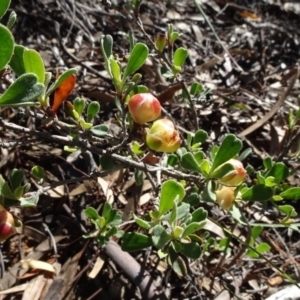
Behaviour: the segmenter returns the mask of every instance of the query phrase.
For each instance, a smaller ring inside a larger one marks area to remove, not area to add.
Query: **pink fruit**
[[[131,115],[134,121],[139,124],[142,125],[148,122],[154,121],[155,120],[160,116],[161,112],[161,106],[159,100],[149,93],[141,93],[133,95],[129,100],[128,103],[128,108]]]
[[[162,152],[175,152],[180,146],[181,142],[178,131],[175,128],[173,123],[169,119],[163,118],[165,119],[160,119],[154,122],[151,128],[147,130],[146,138],[146,142],[149,148],[155,151]]]

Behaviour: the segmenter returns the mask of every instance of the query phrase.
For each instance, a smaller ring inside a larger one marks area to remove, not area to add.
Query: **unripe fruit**
[[[230,187],[224,186],[219,190],[215,191],[216,196],[216,200],[217,202],[220,206],[222,208],[225,210],[229,210],[232,206],[235,199],[234,194],[235,187]]]
[[[146,138],[146,142],[149,148],[155,151],[160,152],[175,152],[180,146],[181,142],[178,131],[175,128],[173,122],[165,118],[155,121],[150,129],[146,129],[147,131]]]
[[[4,207],[0,205],[0,241],[4,241],[5,240],[12,235],[16,233],[14,219],[11,213],[7,211]]]
[[[244,182],[246,180],[247,176],[247,171],[245,170],[241,161],[234,159],[230,159],[230,160],[226,162],[226,164],[230,164],[233,166],[234,170],[224,177],[220,179],[219,178],[220,183],[225,185],[228,186],[237,186]]]
[[[154,121],[155,120],[160,116],[161,112],[161,106],[159,100],[155,98],[152,94],[148,93],[141,93],[133,95],[129,100],[128,103],[128,108],[131,115],[134,121],[138,124],[142,125],[148,122]]]

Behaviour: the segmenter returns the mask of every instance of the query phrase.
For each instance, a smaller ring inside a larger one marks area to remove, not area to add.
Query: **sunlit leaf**
[[[0,48],[0,71],[8,64],[13,54],[14,46],[14,40],[13,36],[9,30],[9,29],[4,26],[1,23],[0,25],[0,35],[1,39]],[[0,2],[3,1],[3,0],[0,1]],[[1,9],[1,5],[0,7]]]

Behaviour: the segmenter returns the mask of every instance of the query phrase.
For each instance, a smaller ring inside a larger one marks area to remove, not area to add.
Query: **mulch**
[[[197,114],[198,126],[209,133],[208,149],[211,143],[218,143],[226,133],[234,133],[243,139],[244,149],[250,147],[254,150],[247,162],[255,168],[261,168],[262,160],[267,156],[283,160],[296,172],[291,179],[292,184],[299,185],[298,143],[297,138],[287,147],[286,143],[288,113],[291,109],[297,112],[299,103],[300,84],[298,79],[287,96],[283,96],[297,70],[300,58],[300,5],[296,2],[278,1],[198,0],[217,35],[215,35],[203,16],[196,8],[192,1],[143,1],[140,11],[145,32],[153,39],[159,34],[165,32],[167,24],[171,23],[182,34],[175,47],[186,47],[190,53],[181,78],[187,86],[194,82],[200,82],[206,92],[193,101]],[[109,254],[98,247],[94,240],[81,238],[83,234],[93,229],[82,212],[88,205],[100,210],[107,197],[104,186],[111,192],[114,207],[127,212],[135,207],[141,214],[151,207],[152,196],[151,185],[144,186],[141,194],[146,200],[143,206],[134,207],[136,190],[132,170],[124,169],[108,176],[103,180],[94,180],[59,186],[41,196],[37,208],[14,209],[13,213],[24,223],[24,234],[13,237],[1,245],[5,265],[0,282],[1,290],[20,287],[3,299],[27,299],[35,293],[28,285],[37,279],[35,285],[41,285],[41,275],[23,278],[26,272],[20,269],[20,260],[30,256],[45,261],[56,259],[57,268],[61,268],[60,277],[52,279],[44,275],[50,287],[44,289],[45,296],[39,299],[145,299],[126,271],[116,264]],[[114,40],[114,53],[125,59],[129,48],[128,33],[132,32],[136,40],[150,45],[148,39],[136,23],[125,1],[111,1],[119,3],[115,9],[98,1],[57,1],[46,0],[29,1],[13,0],[11,8],[17,12],[18,20],[13,29],[16,42],[38,51],[43,57],[47,70],[55,74],[72,67],[78,67],[76,92],[70,97],[82,96],[100,103],[101,111],[97,119],[98,124],[106,122],[113,126],[116,111],[112,84],[107,75],[99,47],[99,37],[104,34],[110,34]],[[290,283],[273,267],[277,266],[296,280],[299,276],[298,232],[283,228],[266,228],[258,241],[268,243],[272,248],[264,255],[272,262],[273,266],[261,258],[256,259],[242,256],[232,261],[241,248],[241,244],[235,239],[230,240],[230,246],[225,254],[217,250],[214,243],[203,252],[201,259],[188,262],[188,275],[181,279],[162,262],[158,260],[155,249],[130,254],[149,272],[154,284],[165,293],[157,297],[163,299],[264,299]],[[6,178],[12,168],[21,168],[30,179],[30,169],[35,165],[41,165],[46,169],[48,178],[53,181],[74,178],[89,174],[93,168],[92,161],[100,162],[97,156],[82,155],[72,157],[63,151],[63,145],[52,143],[38,143],[0,150],[0,172]],[[142,80],[152,93],[158,96],[165,108],[184,130],[194,130],[193,113],[181,94],[182,85],[177,86],[160,75],[158,63],[155,56],[141,68]],[[257,222],[272,223],[281,218],[274,208],[257,205],[245,207],[245,213],[249,223]],[[236,224],[218,208],[204,203],[210,217],[245,240],[246,228]],[[32,118],[28,119],[13,110],[0,108],[1,117],[25,127],[31,126]],[[9,141],[20,137],[14,133],[0,130],[0,140]],[[215,233],[213,225],[208,230],[212,243],[223,238],[222,233]],[[41,188],[37,182],[30,181],[34,189]],[[131,224],[126,230],[136,230],[135,226]],[[294,205],[298,214],[300,208],[295,201]],[[278,109],[275,104],[282,100]],[[258,128],[251,127],[258,122]]]

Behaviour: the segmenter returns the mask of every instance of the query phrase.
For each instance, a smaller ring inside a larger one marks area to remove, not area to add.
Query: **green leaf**
[[[230,211],[229,211],[232,216],[238,223],[242,225],[246,225],[246,226],[248,225],[247,221],[244,216],[241,212],[239,208],[235,205],[233,205]]]
[[[134,174],[135,178],[135,181],[138,186],[141,186],[143,184],[144,180],[144,172],[141,170],[137,170],[139,169],[135,170]]]
[[[13,169],[11,173],[10,174],[10,183],[13,191],[20,186],[24,178],[24,172],[17,169]]]
[[[202,193],[201,194],[201,199],[205,201],[212,202],[216,201],[216,195],[213,188],[212,181],[209,181],[205,187]]]
[[[271,157],[267,157],[263,159],[263,164],[265,168],[266,170],[267,168],[267,170],[272,168],[273,163]]]
[[[213,178],[220,179],[226,176],[235,171],[234,167],[230,164],[225,163],[225,164],[222,165],[214,170],[215,171],[211,173],[210,177]]]
[[[230,159],[237,155],[241,148],[242,148],[242,144],[241,140],[236,137],[236,136],[232,134],[228,134],[224,139],[219,149],[213,162],[212,168],[211,168],[210,172],[212,172],[219,166],[226,162]]]
[[[102,36],[101,39],[105,56],[108,58],[110,58],[112,56],[113,40],[112,36],[108,35],[104,35],[106,36]]]
[[[100,110],[100,104],[96,101],[91,102],[88,106],[87,113],[87,122],[91,122],[96,115],[97,115]]]
[[[285,199],[298,200],[300,199],[300,187],[293,187],[291,188],[290,188],[281,193],[280,194],[281,197]]]
[[[90,130],[94,135],[99,136],[101,137],[106,136],[107,132],[108,132],[109,128],[106,124],[101,124],[99,125],[93,126]]]
[[[100,217],[97,211],[92,207],[89,207],[85,209],[84,212],[86,216],[92,220],[97,221]]]
[[[134,214],[133,213],[133,217],[135,221],[137,224],[138,225],[143,228],[145,229],[149,229],[151,228],[151,224],[148,222],[138,217]]]
[[[169,154],[168,157],[167,165],[173,167],[178,163],[178,157],[174,154]]]
[[[207,212],[204,208],[201,207],[197,209],[192,213],[192,222],[201,222],[206,220],[207,218],[208,213]]]
[[[197,193],[191,193],[184,201],[192,206],[195,206],[199,204],[200,200],[199,194]]]
[[[252,187],[244,190],[243,188],[242,193],[242,198],[243,200],[254,201],[265,201],[271,199],[273,195],[273,191],[272,188],[269,187],[261,184],[253,186]]]
[[[159,210],[158,210],[161,216],[162,215],[173,207],[173,204],[176,199],[179,202],[183,199],[185,195],[185,191],[182,185],[176,181],[174,180],[168,180],[162,184],[161,195],[160,197]]]
[[[153,245],[157,247],[158,249],[162,249],[167,243],[171,241],[172,238],[170,234],[167,233],[163,226],[158,224],[153,228],[152,237],[151,236],[153,244]]]
[[[280,162],[275,164],[274,164],[267,174],[265,175],[269,177],[270,176],[274,177],[276,182],[279,183],[282,181],[284,181],[289,175],[289,170],[287,166],[284,163]]]
[[[9,63],[10,66],[17,76],[20,76],[26,72],[23,59],[23,55],[26,48],[24,46],[20,45],[15,45],[13,55]]]
[[[38,80],[38,82],[43,84],[45,79],[45,68],[44,63],[41,56],[40,55],[37,51],[30,49],[25,49],[24,53],[23,54],[23,59],[25,70],[28,73],[33,73],[37,76]]]
[[[106,69],[110,77],[112,78],[111,65],[110,67],[109,59],[112,55],[113,39],[111,35],[100,36],[100,44],[102,52],[102,56],[103,54]]]
[[[4,16],[8,9],[10,5],[10,2],[12,1],[8,0],[1,0],[0,3],[0,19]]]
[[[194,96],[200,94],[202,91],[203,93],[203,86],[199,83],[195,82],[191,85],[190,90],[190,94]],[[195,136],[197,134],[196,132]],[[203,130],[198,130],[201,131]]]
[[[47,97],[53,92],[69,77],[77,72],[77,70],[76,68],[72,68],[67,70],[58,77],[55,82],[51,85],[47,91],[46,96]]]
[[[0,41],[1,39],[0,48],[0,71],[5,68],[5,67],[9,62],[13,54],[14,46],[14,41],[13,36],[10,31],[6,27],[1,24],[0,25]],[[3,0],[0,1],[0,2],[3,1]]]
[[[291,217],[293,217],[297,216],[297,212],[296,212],[294,207],[290,205],[280,205],[282,206],[278,206],[278,209],[282,212]]]
[[[126,78],[131,74],[135,72],[143,65],[146,60],[148,56],[148,51],[149,53],[148,47],[144,44],[140,43],[136,43],[131,53],[130,54],[126,68],[124,72],[123,78],[123,82],[125,82]]]
[[[22,186],[18,186],[15,190],[14,188],[14,192],[13,192],[16,199],[20,199],[24,194],[24,187]]]
[[[182,257],[178,256],[173,262],[171,266],[174,271],[179,277],[183,277],[186,276],[187,272],[187,268],[185,263]]]
[[[244,160],[253,152],[251,148],[248,148],[244,150],[239,156],[238,160],[242,161]]]
[[[36,178],[40,180],[40,179],[44,179],[45,177],[45,173],[44,168],[43,168],[39,166],[34,166],[31,170],[31,174]]]
[[[195,134],[194,138],[193,139],[193,144],[199,143],[200,144],[204,143],[208,137],[208,133],[206,131],[202,130],[198,130]]]
[[[12,28],[15,23],[17,19],[17,13],[16,15],[15,11],[12,11],[9,16],[7,23],[7,28],[10,29]]]
[[[37,79],[36,75],[31,73],[27,73],[22,75],[16,79],[14,83],[10,85],[8,89],[5,92],[0,98],[0,107],[11,107],[30,106],[37,105],[39,102],[32,102],[43,93],[44,89],[44,85],[40,83],[37,83]]]
[[[14,200],[17,200],[14,194],[9,186],[7,182],[4,182],[2,185],[1,194],[6,198]]]
[[[205,226],[206,222],[207,221],[203,221],[201,222],[193,222],[187,225],[186,229],[185,227],[183,234],[182,232],[182,238],[184,238],[203,228]]]
[[[201,253],[201,249],[199,244],[195,242],[191,242],[191,243],[184,244],[186,243],[181,243],[182,249],[181,248],[180,253],[184,255],[189,258],[194,259],[198,259],[200,257]]]
[[[261,233],[263,229],[263,227],[261,226],[254,226],[253,228],[252,226],[251,233],[251,237],[252,237],[254,241],[258,238]]]
[[[181,162],[180,162],[182,167],[188,170],[199,172],[201,172],[201,168],[196,160],[194,156],[191,152],[188,152],[181,156]]]
[[[85,104],[86,102],[84,98],[80,98],[78,97],[73,101],[73,105],[75,110],[79,115],[80,116],[81,116],[83,111],[85,107]]]
[[[39,198],[38,194],[36,193],[30,193],[32,194],[28,194],[28,195],[23,197],[19,199],[20,203],[21,206],[24,207],[33,207],[37,205]]]
[[[115,59],[111,58],[109,58],[109,62],[111,70],[112,76],[113,81],[117,92],[121,92],[122,91],[122,87],[121,74],[121,69],[119,64]]]
[[[174,54],[173,61],[173,62],[175,66],[179,66],[182,67],[182,65],[183,65],[185,61],[188,56],[188,50],[182,47],[178,48],[177,48]]]
[[[178,212],[177,211],[177,202],[176,204],[174,201],[173,206],[170,217],[169,222],[169,223],[172,227],[174,222],[174,226],[176,221],[177,221]]]
[[[259,252],[261,254],[266,252],[270,250],[271,248],[269,244],[266,243],[263,243],[259,244],[256,248],[257,252]]]
[[[123,251],[127,251],[128,252],[141,250],[149,247],[153,246],[152,240],[151,237],[135,232],[128,232],[130,233],[125,233],[123,237],[123,241],[121,247]]]

